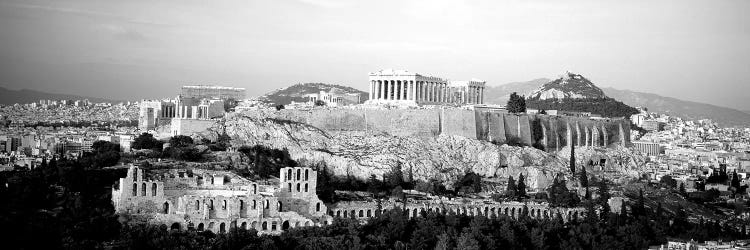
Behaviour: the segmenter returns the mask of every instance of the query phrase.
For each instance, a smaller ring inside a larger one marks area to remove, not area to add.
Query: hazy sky
[[[698,1],[686,0],[664,1],[557,1],[520,0],[516,1],[436,1],[272,0],[266,1],[244,0],[0,0],[0,86],[16,89],[25,88],[53,92],[126,99],[175,96],[181,84],[217,84],[247,88],[250,97],[299,82],[323,82],[349,85],[363,90],[367,89],[367,73],[384,68],[397,68],[454,79],[480,78],[493,85],[545,77],[552,78],[567,70],[583,74],[600,86],[646,92],[743,109],[750,108],[750,1]]]

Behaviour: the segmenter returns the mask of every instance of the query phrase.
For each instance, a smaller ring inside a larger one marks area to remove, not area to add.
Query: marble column
[[[410,81],[410,87],[411,93],[410,100],[416,101],[416,82],[414,81]]]
[[[401,99],[403,100],[407,100],[408,96],[408,81],[402,81],[402,94]]]

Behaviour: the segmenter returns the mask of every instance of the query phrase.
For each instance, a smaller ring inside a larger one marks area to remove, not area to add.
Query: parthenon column
[[[403,81],[402,79],[402,85],[401,100],[406,100],[408,97],[408,91],[407,93],[408,87],[408,81]]]
[[[368,100],[372,100],[373,98],[374,86],[373,81],[370,81],[369,86],[369,96]]]
[[[378,86],[378,99],[383,99],[383,82],[381,80],[377,80],[379,81],[376,81]]]
[[[411,93],[410,99],[416,102],[416,81],[410,81],[410,85]]]

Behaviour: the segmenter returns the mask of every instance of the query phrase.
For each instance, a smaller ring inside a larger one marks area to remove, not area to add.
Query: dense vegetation
[[[526,216],[517,220],[504,216],[488,218],[426,212],[423,217],[411,219],[399,209],[379,213],[366,224],[344,219],[337,219],[329,226],[292,229],[278,236],[259,236],[252,230],[231,229],[226,235],[203,232],[169,230],[165,227],[145,225],[120,225],[128,219],[114,215],[111,203],[111,185],[126,173],[124,169],[99,170],[86,165],[85,160],[52,160],[33,170],[4,172],[0,173],[0,221],[0,232],[5,238],[5,249],[96,249],[103,248],[126,249],[386,249],[555,249],[563,248],[598,249],[625,249],[640,248],[665,242],[667,237],[691,238],[696,240],[719,239],[730,240],[746,236],[731,228],[712,222],[689,223],[681,209],[674,214],[663,211],[660,206],[655,209],[645,207],[642,196],[628,209],[623,205],[624,213],[619,215],[606,212],[601,216],[596,215],[595,208],[603,206],[605,198],[583,202],[589,211],[585,218],[564,223],[559,216],[546,220],[534,220]],[[412,185],[426,189],[434,188],[433,182],[415,182],[407,175],[395,169],[380,182],[381,190],[395,190]],[[476,174],[468,173],[459,182],[460,192],[474,192],[478,187]],[[279,153],[258,147],[253,150],[262,158],[277,154],[279,160],[284,161],[284,152]],[[92,154],[93,159],[100,159],[110,146],[102,145]],[[172,142],[178,147],[190,145],[183,137]],[[324,172],[320,172],[319,181],[331,177]],[[519,189],[523,184],[519,175],[519,182],[514,183]],[[364,188],[378,187],[377,181]],[[556,182],[555,187],[562,189],[565,185]],[[526,196],[516,189],[516,196]],[[329,189],[332,185],[318,185]]]
[[[511,113],[522,113],[526,112],[526,104],[525,99],[524,97],[519,95],[515,92],[513,92],[510,96],[506,106],[507,111]]]
[[[545,100],[535,99],[530,99],[526,100],[526,107],[541,110],[554,110],[580,112],[590,112],[593,114],[598,114],[604,117],[629,117],[640,112],[637,109],[629,106],[621,102],[611,98],[600,98],[578,99],[569,98],[567,99],[549,99]]]

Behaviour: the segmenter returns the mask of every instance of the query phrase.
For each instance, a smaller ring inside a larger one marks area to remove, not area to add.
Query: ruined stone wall
[[[248,111],[243,115],[275,118],[309,124],[328,132],[351,131],[359,131],[377,133],[386,133],[398,136],[421,136],[458,135],[474,139],[504,143],[513,140],[529,146],[542,147],[545,151],[554,152],[572,144],[579,146],[594,146],[607,147],[615,144],[629,146],[630,123],[626,120],[618,119],[593,119],[585,117],[576,117],[522,114],[511,114],[501,111],[449,109],[312,109],[308,110]]]

